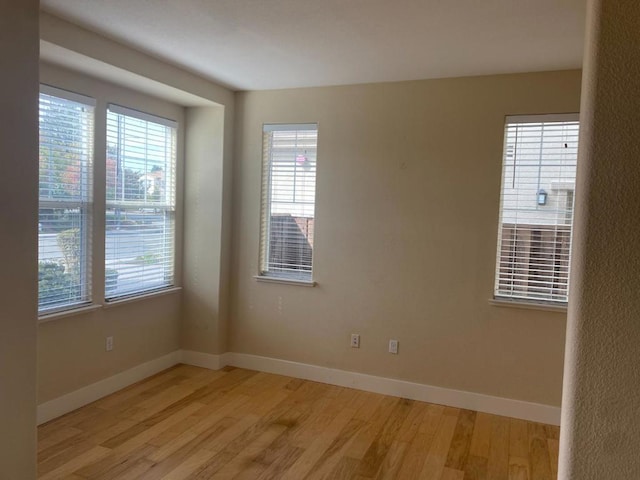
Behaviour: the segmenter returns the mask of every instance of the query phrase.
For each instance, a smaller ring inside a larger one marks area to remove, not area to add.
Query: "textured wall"
[[[234,166],[234,222],[230,350],[546,404],[560,405],[566,315],[561,313],[489,306],[493,291],[505,115],[578,111],[579,105],[580,71],[451,79],[338,87],[239,93],[237,105],[237,160]],[[319,122],[314,276],[318,287],[312,288],[257,282],[261,171],[262,123]],[[389,355],[386,348],[391,337],[400,340],[400,355]],[[349,333],[361,333],[361,349],[349,348]]]
[[[640,307],[640,140],[640,3],[627,0],[599,0],[590,2],[581,112],[582,132],[578,173],[575,243],[572,264],[574,280],[570,297],[561,446],[560,480],[640,479]]]
[[[37,222],[33,219],[37,217],[38,135],[38,2],[34,0],[0,0],[0,114],[0,371],[0,478],[26,480],[35,478],[36,432],[35,427],[36,377]]]

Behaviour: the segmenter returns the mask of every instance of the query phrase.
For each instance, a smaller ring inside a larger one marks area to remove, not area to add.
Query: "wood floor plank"
[[[559,449],[559,440],[555,439],[547,439],[548,445],[550,463],[551,471],[551,478],[556,479],[558,475],[558,465],[559,457],[558,459]]]
[[[316,438],[283,476],[281,480],[298,480],[306,477],[310,472],[314,465],[321,457],[352,418],[355,412],[349,409],[344,409],[336,415],[336,417],[328,424],[323,432]]]
[[[38,453],[38,472],[42,475],[56,469],[73,458],[84,453],[92,448],[97,444],[86,437],[84,442],[76,440],[76,437],[73,444],[59,450],[55,450],[55,454],[44,456]],[[50,449],[45,449],[44,452],[52,451]],[[59,448],[59,444],[51,448]]]
[[[411,409],[400,429],[397,439],[400,442],[411,443],[415,437],[423,421],[428,409],[428,404],[421,402],[413,402]]]
[[[41,426],[38,430],[38,479],[53,480],[216,480],[233,478],[237,480],[371,480],[375,479],[484,480],[553,480],[557,478],[559,428],[555,427],[456,408],[413,401],[277,375],[230,367],[214,371],[183,365],[179,365]]]
[[[289,425],[285,422],[279,422],[276,417],[280,411],[277,407],[283,403],[291,393],[281,388],[277,393],[271,394],[265,392],[266,397],[259,401],[260,407],[254,404],[252,408],[240,418],[240,422],[244,422],[248,419],[252,419],[236,436],[232,427],[231,432],[224,432],[209,445],[206,448],[217,452],[225,449],[229,451],[239,451],[249,442],[273,425],[282,425],[289,429]]]
[[[429,450],[437,432],[441,421],[444,409],[442,406],[434,405],[428,405],[425,414],[416,434],[406,453],[401,467],[398,473],[397,478],[401,479],[406,478],[418,478],[426,460],[426,455]]]
[[[46,449],[54,447],[58,444],[64,441],[74,437],[83,433],[80,429],[73,427],[63,427],[57,430],[52,430],[50,434],[46,436],[38,438],[38,445],[37,449],[39,453]]]
[[[488,459],[489,455],[491,435],[491,423],[492,415],[485,413],[479,412],[476,417],[470,448],[470,455],[483,458]]]
[[[461,471],[466,463],[469,454],[472,436],[475,424],[476,412],[468,410],[461,410],[449,450],[445,466],[450,469]]]
[[[363,427],[365,422],[352,417],[345,427],[344,427],[333,441],[320,456],[311,469],[309,474],[306,478],[309,480],[320,480],[326,478],[331,478],[330,474],[344,455],[345,451],[349,447],[355,436]]]
[[[393,442],[405,420],[409,414],[413,406],[413,401],[405,399],[400,399],[384,423],[383,427],[373,441],[362,459],[361,465],[358,474],[364,477],[374,478],[385,459]]]
[[[42,425],[38,426],[38,438],[46,438],[53,430],[57,430],[63,427],[73,427],[77,422],[104,414],[104,410],[96,407],[95,404],[90,404],[86,406],[68,413],[54,420],[47,422]]]
[[[161,476],[161,480],[183,480],[207,463],[215,454],[206,450],[200,450],[181,463],[175,468],[165,475]]]
[[[354,406],[356,409],[356,413],[354,416],[355,419],[364,420],[370,419],[380,406],[382,402],[386,397],[382,395],[369,392],[362,392],[362,403]]]
[[[151,417],[167,408],[185,398],[194,392],[191,388],[180,385],[173,385],[167,389],[161,394],[157,394],[135,405],[128,411],[123,412],[124,415],[135,420],[142,421]]]
[[[199,451],[205,450],[204,446],[236,424],[239,420],[229,417],[225,417],[210,428],[204,431],[184,444],[180,444],[179,448],[172,450],[170,454],[158,458],[157,452],[150,454],[147,458],[155,463],[148,472],[141,476],[139,480],[156,480],[169,473],[190,457]]]
[[[465,466],[464,471],[465,473],[464,480],[490,480],[487,476],[487,470],[488,458],[472,455],[470,455]]]
[[[141,432],[112,447],[113,448],[123,452],[129,449],[148,442],[167,429],[183,421],[194,413],[203,408],[202,404],[195,402],[184,407],[183,409],[175,411],[172,415],[164,417],[160,422],[150,422],[148,428]],[[105,442],[104,445],[111,443],[112,442]]]
[[[291,393],[284,401],[280,402],[272,409],[259,421],[255,422],[250,425],[239,435],[232,440],[226,442],[226,447],[222,441],[224,449],[219,451],[191,475],[189,479],[194,479],[207,480],[218,472],[227,463],[242,451],[247,443],[251,441],[274,424],[284,426],[287,430],[278,438],[290,438],[292,430],[297,429],[297,421],[291,421],[288,412],[291,407],[300,399],[299,395],[305,395],[302,387]],[[257,457],[266,462],[265,458],[270,448],[277,449],[278,439],[272,445]],[[295,460],[297,460],[297,454]]]
[[[409,446],[408,442],[397,441],[393,441],[386,455],[380,465],[374,478],[381,480],[388,480],[398,478],[398,473],[402,466],[403,460],[408,450]]]
[[[338,402],[339,394],[341,388],[337,387],[323,388],[323,386],[316,385],[315,399],[311,400],[310,408],[303,408],[303,413],[301,417],[298,421],[304,422],[304,428],[297,429],[293,432],[291,440],[292,444],[299,448],[305,449],[317,439],[324,429],[338,414],[343,407],[342,403]],[[300,408],[299,404],[296,408]]]
[[[248,397],[244,396],[242,398],[238,397],[236,402],[227,402],[223,404],[215,404],[213,409],[210,404],[202,409],[212,412],[200,421],[193,425],[189,424],[190,428],[183,430],[184,425],[193,415],[171,428],[172,433],[177,428],[180,433],[172,438],[167,438],[167,434],[170,430],[166,430],[159,435],[149,440],[149,443],[161,447],[149,458],[155,462],[161,462],[175,452],[204,433],[210,430],[216,430],[216,426],[220,427],[220,422],[227,418],[230,418],[230,414],[236,409],[242,406],[244,402],[248,400]],[[162,440],[158,440],[161,436]]]
[[[510,456],[509,463],[508,480],[529,480],[530,478],[529,472],[530,468],[528,458],[522,457]]]
[[[441,477],[440,476],[440,480],[463,480],[464,476],[464,472],[462,471],[446,467],[445,468]]]
[[[80,468],[87,464],[104,457],[111,453],[110,449],[99,446],[95,446],[84,453],[72,459],[55,469],[39,477],[40,480],[56,480],[73,473]]]
[[[356,479],[356,472],[359,468],[360,460],[354,458],[348,457],[342,457],[340,461],[332,472],[330,478],[335,479]]]
[[[508,480],[509,462],[509,419],[506,417],[496,416],[492,416],[491,441],[487,466],[487,478],[490,480]]]
[[[88,478],[119,478],[118,476],[107,473],[111,469],[117,470],[117,466],[124,465],[133,460],[146,466],[146,470],[150,470],[156,463],[149,459],[157,449],[155,446],[147,444],[148,440],[152,438],[164,429],[169,428],[189,416],[194,412],[202,408],[202,404],[194,403],[168,417],[161,422],[155,423],[147,429],[142,431],[137,435],[129,438],[112,449],[110,455],[99,461],[86,465],[79,473]]]
[[[452,415],[451,411],[445,408],[439,426],[428,453],[423,467],[418,478],[427,480],[440,479],[444,470],[448,453],[458,420],[458,416]]]
[[[280,479],[284,474],[297,460],[304,452],[304,450],[290,445],[284,442],[283,445],[278,449],[273,451],[277,456],[271,459],[270,463],[265,463],[263,459],[265,458],[269,458],[269,454],[265,453],[257,456],[254,462],[259,463],[265,467],[260,474],[250,479],[253,480],[265,480]],[[286,434],[279,437],[280,438],[286,435]],[[277,439],[274,443],[278,443]],[[269,448],[265,451],[268,452]]]
[[[64,440],[49,448],[42,450],[38,455],[38,469],[40,473],[45,473],[55,469],[72,459],[83,454],[95,446],[99,445],[103,440],[131,427],[135,422],[132,420],[123,420],[115,423],[103,431],[99,432],[89,431]]]
[[[532,480],[552,480],[551,464],[546,434],[544,425],[536,423],[528,423],[529,443],[529,452],[531,472],[531,476]]]
[[[314,479],[331,478],[331,472],[349,447],[354,437],[362,428],[368,417],[355,418],[364,404],[370,397],[367,392],[353,391],[354,395],[349,398],[336,396],[333,400],[339,407],[346,400],[350,409],[354,411],[353,417],[316,462],[307,478]],[[278,455],[277,449],[290,450],[290,444],[297,432],[306,427],[307,422],[314,422],[308,409],[301,410],[299,404],[295,410],[284,415],[276,421],[288,425],[288,430],[274,444],[274,448],[266,451],[258,460],[264,463],[269,463],[269,456]],[[269,468],[260,476],[267,479],[274,468]],[[298,457],[302,455],[304,449],[296,448],[296,452],[292,452]],[[282,472],[282,464],[278,462],[279,468]],[[336,405],[331,406],[335,410]]]
[[[398,403],[399,399],[390,397],[384,397],[377,408],[373,413],[363,429],[357,434],[347,452],[346,456],[362,460],[373,442]]]
[[[544,430],[545,434],[548,439],[559,440],[559,438],[560,430],[558,426],[548,425],[543,425]]]
[[[510,426],[509,435],[509,454],[511,457],[528,458],[528,435],[527,422],[523,420],[511,418],[513,419],[509,419]]]
[[[254,441],[248,444],[241,452],[214,475],[210,480],[230,480],[241,474],[243,470],[251,461],[254,457],[258,455],[270,445],[278,436],[282,434],[286,427],[279,425],[272,425]]]
[[[107,410],[118,408],[122,408],[126,405],[131,405],[135,403],[145,396],[145,392],[151,392],[155,387],[168,383],[174,383],[175,376],[182,376],[180,366],[176,366],[166,370],[127,387],[115,393],[98,400],[92,405]]]
[[[141,461],[143,465],[153,463],[146,459],[147,455],[154,450],[154,447],[144,444],[139,447],[130,451],[125,455],[120,455],[112,451],[107,455],[95,461],[91,462],[74,472],[81,476],[97,480],[101,480],[115,478],[119,479],[138,466]]]

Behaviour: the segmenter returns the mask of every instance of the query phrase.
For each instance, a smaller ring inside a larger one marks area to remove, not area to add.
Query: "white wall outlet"
[[[358,334],[351,334],[351,339],[350,346],[353,348],[359,348],[360,346],[360,335]]]
[[[113,336],[108,336],[107,338],[106,336],[106,341],[105,348],[106,346],[106,351],[112,351],[113,349],[113,343],[114,341]]]
[[[398,351],[399,341],[395,339],[390,339],[389,342],[389,347],[388,349],[389,353],[396,354],[398,354]]]

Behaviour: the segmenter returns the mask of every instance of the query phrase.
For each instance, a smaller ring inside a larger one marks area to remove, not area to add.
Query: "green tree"
[[[81,233],[79,228],[73,228],[60,232],[57,236],[57,242],[59,247],[62,252],[67,270],[69,274],[79,276],[80,272],[81,240]]]
[[[79,105],[75,107],[68,101],[48,96],[44,96],[40,103],[39,131],[40,135],[39,162],[40,184],[40,197],[47,199],[76,198],[81,195],[81,154],[85,132],[77,125],[82,125],[84,112],[83,107]]]
[[[74,277],[65,271],[65,267],[57,263],[48,261],[46,262],[39,262],[38,269],[38,302],[40,306],[50,306],[59,303],[67,303],[78,299],[78,283],[74,281]]]
[[[118,156],[117,148],[111,145],[107,148],[106,171],[106,189],[107,199],[112,200],[130,200],[128,201],[140,200],[144,198],[144,189],[140,182],[141,172],[125,167],[123,161]]]

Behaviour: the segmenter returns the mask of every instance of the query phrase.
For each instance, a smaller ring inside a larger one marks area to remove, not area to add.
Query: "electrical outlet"
[[[112,351],[113,349],[113,340],[114,342],[113,336],[110,336],[106,337],[106,351]]]
[[[351,339],[350,346],[353,348],[359,348],[360,346],[360,335],[358,334],[351,334]]]
[[[399,341],[395,339],[390,339],[389,342],[389,347],[388,349],[389,353],[396,354],[398,354],[398,351]]]

